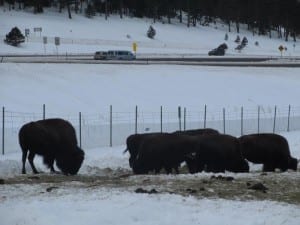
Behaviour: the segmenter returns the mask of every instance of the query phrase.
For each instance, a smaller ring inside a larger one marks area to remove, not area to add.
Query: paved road
[[[93,55],[89,54],[75,54],[69,55],[64,55],[0,55],[0,62],[3,63],[66,63],[89,64],[138,64],[136,65],[154,64],[186,65],[203,66],[222,66],[255,67],[300,67],[300,57],[267,57],[263,56],[247,57],[230,56],[220,57],[210,57],[204,56],[198,57],[186,55],[183,54],[179,56],[178,55],[173,57],[167,56],[157,56],[151,57],[147,56],[139,55],[136,60],[125,61],[123,60],[94,60]]]

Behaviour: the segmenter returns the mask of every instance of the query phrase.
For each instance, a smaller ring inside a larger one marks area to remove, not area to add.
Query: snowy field
[[[158,109],[162,105],[168,108],[175,108],[179,105],[194,108],[207,104],[212,107],[232,107],[283,106],[292,105],[299,108],[300,84],[300,69],[290,68],[243,68],[153,65],[141,66],[135,65],[108,65],[28,64],[0,63],[0,104],[10,111],[25,112],[40,112],[42,103],[47,105],[47,112],[55,114],[61,113],[65,114],[78,112],[93,113],[107,111],[110,104],[120,111],[132,110],[136,104],[146,110]],[[300,225],[300,205],[270,200],[255,200],[247,201],[238,199],[202,198],[177,194],[161,193],[153,195],[135,193],[133,188],[99,186],[86,186],[76,181],[59,184],[0,184],[0,225],[46,225],[50,224],[75,225],[87,224],[92,225],[105,224],[109,225],[150,224],[165,225],[169,224],[188,225],[192,224],[269,225]],[[73,19],[69,20],[66,15],[52,11],[39,15],[0,9],[0,38],[3,39],[13,26],[17,26],[24,32],[25,27],[31,29],[29,40],[18,48],[9,46],[0,41],[0,54],[45,53],[40,34],[32,32],[34,27],[43,27],[42,36],[54,37],[58,36],[66,40],[57,50],[62,53],[92,53],[97,50],[120,49],[131,50],[132,42],[138,42],[138,53],[195,54],[206,55],[209,50],[224,42],[225,29],[222,25],[187,29],[184,25],[153,24],[158,33],[154,41],[144,36],[152,20],[125,18],[122,22],[115,16],[111,16],[107,22],[100,16],[90,19],[75,14]],[[119,146],[85,149],[86,157],[82,167],[79,172],[79,176],[106,176],[117,171],[129,171],[128,154],[121,154],[125,148],[124,144]],[[243,30],[240,37],[247,36],[250,45],[241,53],[234,51],[236,32],[229,33],[228,48],[228,55],[256,55],[279,56],[278,48],[280,44],[287,46],[287,51],[283,53],[288,56],[299,56],[300,52],[293,42],[285,42],[260,36],[255,36]],[[21,153],[16,140],[8,140],[15,143],[9,153],[0,156],[0,178],[4,180],[21,175]],[[292,155],[300,159],[300,131],[281,133],[289,142]],[[282,176],[290,176],[295,183],[300,185],[300,179],[299,172],[287,172]],[[38,170],[48,173],[40,158],[36,157],[35,162]],[[46,53],[56,53],[56,46],[50,42],[46,46]],[[20,177],[28,180],[33,175],[27,163],[28,174]],[[262,167],[251,165],[251,171],[256,174]],[[228,174],[235,177],[251,177],[251,174]],[[177,179],[176,175],[164,175],[162,179]],[[51,185],[60,187],[49,192],[44,190]],[[147,176],[133,178],[147,183]],[[188,179],[189,174],[177,176],[181,179]],[[255,40],[260,42],[260,47],[254,45]],[[200,177],[208,175],[200,173]]]

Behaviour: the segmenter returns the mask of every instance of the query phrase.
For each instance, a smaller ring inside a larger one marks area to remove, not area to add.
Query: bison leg
[[[53,173],[58,173],[57,170],[56,172],[53,166],[53,163],[50,167],[50,172]]]
[[[159,174],[161,169],[159,168],[155,168],[154,171],[155,174]]]
[[[25,165],[27,156],[28,150],[26,150],[22,149],[22,174],[26,174],[26,172]]]
[[[47,161],[47,165],[49,166],[51,174],[52,173],[57,173],[54,168],[54,158],[50,157],[52,158],[48,158]]]
[[[34,173],[37,174],[38,172],[35,167],[33,162],[35,155],[35,153],[31,152],[29,152],[28,160]]]
[[[263,166],[263,172],[274,172],[275,170],[275,166],[271,164],[266,164],[266,162]]]

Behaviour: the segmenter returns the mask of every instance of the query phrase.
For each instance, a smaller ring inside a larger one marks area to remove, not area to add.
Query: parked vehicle
[[[214,55],[215,56],[224,56],[225,54],[225,50],[228,49],[228,46],[224,43],[218,46],[218,47],[208,52],[209,57],[210,56]]]
[[[120,60],[132,60],[136,59],[136,57],[132,52],[123,50],[112,50],[107,52],[107,59]]]
[[[94,55],[94,59],[97,60],[103,60],[107,59],[107,52],[103,51],[96,51]]]

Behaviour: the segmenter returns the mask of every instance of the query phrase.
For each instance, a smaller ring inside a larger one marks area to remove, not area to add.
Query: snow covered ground
[[[0,8],[0,38],[4,39],[6,34],[10,31],[12,27],[17,26],[25,35],[25,28],[30,29],[28,41],[24,43],[18,48],[12,47],[0,42],[0,54],[9,53],[45,53],[45,47],[48,54],[56,54],[57,50],[54,41],[54,37],[61,37],[61,44],[58,48],[58,52],[63,54],[68,53],[93,53],[98,50],[121,49],[128,50],[132,50],[132,43],[137,42],[137,53],[153,53],[151,54],[164,53],[169,54],[176,53],[197,54],[207,56],[208,51],[216,47],[225,42],[229,48],[226,55],[253,55],[280,56],[279,46],[282,45],[288,49],[282,53],[285,56],[300,56],[300,46],[292,41],[286,42],[282,39],[277,39],[274,33],[272,40],[264,36],[253,35],[249,31],[242,29],[239,35],[241,39],[246,36],[248,40],[248,46],[241,53],[233,49],[238,45],[234,41],[237,36],[236,32],[227,32],[228,27],[222,24],[211,24],[207,27],[201,26],[187,28],[185,24],[179,24],[176,19],[172,20],[172,24],[158,22],[154,24],[152,19],[125,18],[121,20],[118,15],[111,15],[106,22],[104,16],[99,16],[89,19],[81,15],[73,14],[73,18],[70,20],[65,13],[58,13],[56,9],[50,10],[42,14],[35,14],[28,12],[8,11],[8,9]],[[156,30],[156,35],[154,40],[147,38],[146,33],[151,24]],[[43,40],[44,35],[48,40],[48,44],[44,47]],[[42,28],[42,32],[34,32],[34,28]],[[224,40],[226,32],[228,35],[228,41]],[[255,46],[256,40],[260,46]]]
[[[88,224],[92,225],[103,224],[141,224],[150,225],[154,224],[163,225],[173,224],[178,225],[203,224],[210,225],[216,225],[227,224],[238,225],[242,224],[249,225],[272,225],[277,224],[298,225],[300,220],[299,211],[299,206],[267,201],[256,202],[252,201],[247,202],[224,200],[197,199],[193,197],[183,197],[178,195],[166,194],[157,194],[153,195],[143,194],[133,194],[130,192],[100,188],[96,189],[91,188],[80,190],[69,187],[65,189],[59,189],[49,193],[40,194],[45,188],[38,186],[37,187],[28,185],[22,188],[23,192],[16,196],[10,198],[2,199],[0,205],[2,219],[1,220],[3,224],[58,224],[73,225]],[[5,194],[10,194],[18,191],[19,186],[4,191]]]
[[[0,68],[0,104],[10,111],[25,113],[41,111],[41,104],[47,104],[47,113],[64,114],[79,112],[92,113],[107,111],[110,104],[117,107],[118,112],[132,110],[136,104],[147,110],[159,109],[162,104],[167,108],[176,108],[179,104],[193,109],[206,104],[214,108],[228,106],[238,108],[242,105],[246,107],[269,106],[286,106],[290,104],[299,108],[300,84],[300,69],[290,68],[236,68],[154,65],[141,66],[125,65],[67,65],[29,64],[1,63]],[[28,185],[24,184],[0,185],[0,211],[1,225],[31,224],[43,225],[59,223],[64,225],[91,224],[193,224],[275,224],[298,225],[300,221],[300,206],[272,201],[248,201],[198,198],[171,194],[159,194],[155,195],[137,194],[130,190],[103,187],[91,188],[75,188],[76,183],[71,183],[45,194],[45,184]],[[153,25],[157,31],[156,40],[149,40],[145,34],[152,21],[125,17],[121,24],[117,16],[111,16],[107,22],[102,16],[89,19],[77,14],[71,21],[63,14],[52,11],[39,15],[23,12],[10,11],[0,8],[0,37],[4,38],[13,26],[17,26],[24,32],[24,28],[30,28],[30,39],[18,48],[6,45],[0,41],[0,54],[15,53],[45,53],[42,36],[52,37],[59,36],[64,40],[57,50],[62,53],[92,53],[97,50],[120,49],[130,50],[133,42],[138,42],[138,53],[174,53],[206,55],[209,50],[224,42],[226,28],[219,25],[217,30],[214,26],[206,27],[187,28],[183,25],[157,23]],[[107,168],[114,169],[128,169],[128,155],[121,154],[125,147],[123,143],[119,146],[85,149],[86,158],[79,173],[84,176],[99,175]],[[227,43],[229,46],[228,55],[261,55],[276,56],[280,55],[277,47],[281,44],[287,46],[287,51],[283,53],[288,56],[300,56],[300,49],[294,43],[260,36],[255,36],[243,30],[240,36],[248,36],[249,46],[241,53],[234,51],[236,33],[230,33]],[[0,176],[4,179],[19,175],[21,170],[21,156],[16,139],[12,139],[9,153],[0,156]],[[300,131],[281,133],[288,139],[293,157],[300,158]],[[46,47],[46,53],[56,53],[56,46],[49,41]],[[47,172],[38,156],[35,161],[38,169]],[[42,34],[32,32],[34,27],[43,27]],[[294,174],[296,182],[300,185],[299,172]],[[255,40],[260,42],[260,47],[254,45]],[[253,166],[252,171],[261,169]],[[32,171],[27,164],[28,172]]]

